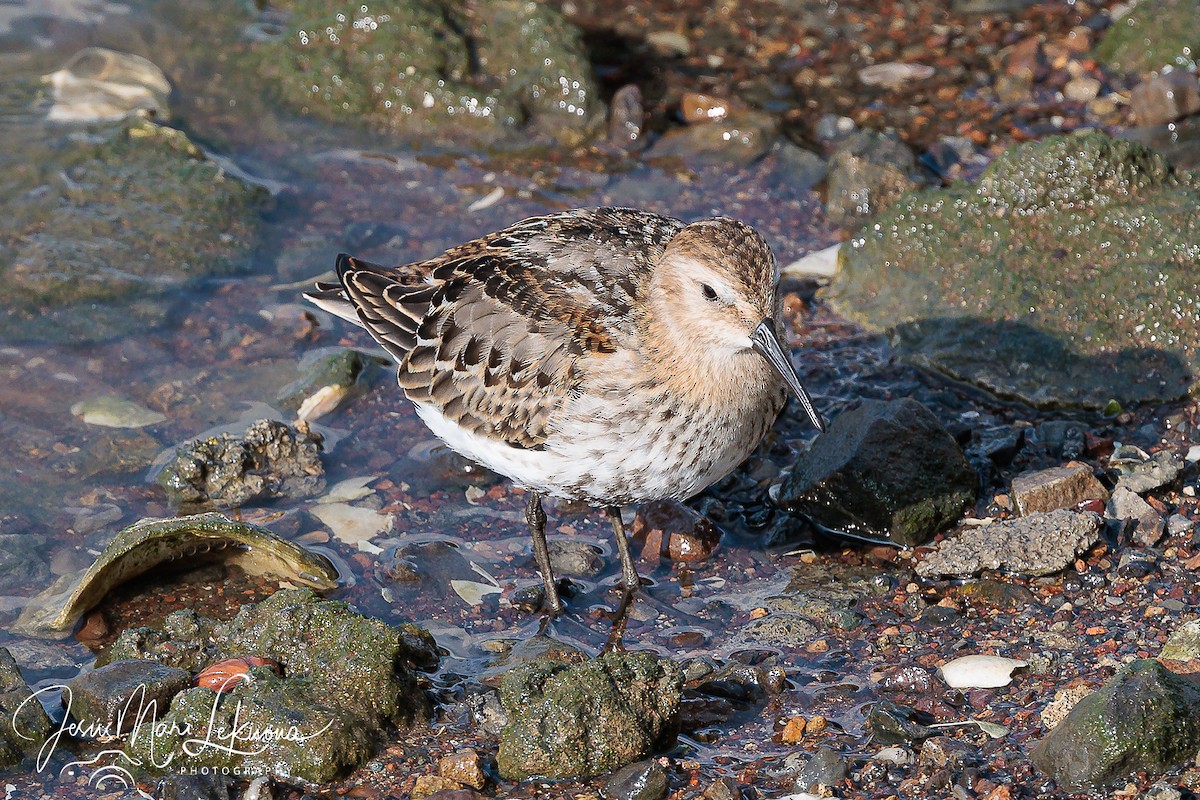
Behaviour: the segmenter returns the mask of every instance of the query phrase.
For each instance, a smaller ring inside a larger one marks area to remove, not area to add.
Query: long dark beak
[[[825,424],[815,407],[811,398],[800,382],[789,356],[778,340],[772,318],[767,318],[758,325],[751,336],[754,350],[762,356],[777,370],[801,404],[816,428],[823,433],[826,429]]]

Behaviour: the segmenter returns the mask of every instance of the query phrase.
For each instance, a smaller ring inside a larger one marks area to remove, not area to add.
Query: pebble
[[[742,800],[742,792],[736,780],[725,776],[716,778],[705,790],[702,795],[703,800]]]
[[[1193,74],[1182,70],[1174,70],[1164,74],[1151,77],[1134,87],[1130,95],[1130,104],[1138,120],[1144,125],[1158,125],[1171,122],[1200,111],[1200,78]]]
[[[692,46],[687,37],[675,31],[657,31],[647,34],[646,41],[651,47],[662,55],[671,56],[686,56],[691,52]]]
[[[1135,492],[1118,484],[1107,505],[1107,516],[1113,520],[1136,521],[1136,526],[1133,531],[1132,540],[1140,546],[1152,547],[1161,539],[1166,527],[1165,519],[1155,509]]]
[[[627,153],[637,152],[645,147],[646,142],[644,134],[645,114],[641,91],[636,84],[627,84],[616,91],[610,104],[610,112],[608,126],[608,143]]]
[[[923,64],[896,62],[887,62],[872,65],[862,68],[858,73],[859,80],[865,85],[872,86],[880,86],[886,88],[896,88],[907,83],[927,79],[935,73],[935,68]]]
[[[1072,507],[1086,500],[1108,500],[1109,493],[1094,475],[1088,465],[1078,462],[1071,462],[1064,466],[1024,473],[1014,478],[1012,482],[1012,494],[1022,515]]]
[[[602,796],[611,800],[659,800],[667,795],[668,781],[665,770],[653,759],[628,765],[617,770],[607,779],[601,790]]]
[[[781,268],[781,274],[792,278],[830,278],[838,273],[838,255],[841,248],[840,243],[821,250],[811,252]]]
[[[952,688],[996,688],[1006,686],[1012,681],[1011,674],[1015,669],[1028,666],[1029,662],[1022,660],[990,655],[970,655],[954,659],[939,667],[939,673],[945,683]]]
[[[806,765],[800,770],[795,779],[794,788],[799,791],[803,792],[816,790],[820,787],[832,787],[839,783],[846,777],[847,771],[846,760],[838,753],[830,747],[822,745],[816,751]]]
[[[467,748],[441,758],[438,763],[439,775],[461,784],[478,790],[483,788],[487,782],[487,778],[482,766],[482,760],[478,752],[471,748]]]
[[[114,428],[140,428],[158,424],[166,420],[165,416],[132,401],[114,396],[101,396],[87,399],[76,403],[70,409],[73,415],[81,418],[85,423],[98,426]]]
[[[729,114],[730,104],[727,99],[713,97],[705,94],[690,92],[683,94],[680,101],[680,114],[683,120],[689,124],[704,123],[723,119]]]
[[[1063,88],[1064,95],[1068,100],[1085,103],[1097,97],[1102,86],[1101,82],[1097,79],[1089,76],[1082,76],[1071,79]]]

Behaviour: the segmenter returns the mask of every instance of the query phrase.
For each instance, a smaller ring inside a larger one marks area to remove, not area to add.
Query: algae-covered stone
[[[371,755],[385,728],[411,726],[429,718],[428,702],[405,663],[412,660],[412,634],[358,614],[345,603],[321,600],[307,590],[282,591],[259,604],[245,607],[231,622],[212,626],[209,645],[190,640],[175,642],[160,641],[148,648],[151,653],[169,654],[180,646],[192,653],[202,652],[210,662],[233,657],[258,656],[279,662],[283,677],[266,667],[250,668],[251,679],[220,695],[203,687],[178,694],[169,712],[155,727],[143,726],[130,738],[125,751],[148,772],[200,768],[230,769],[325,782],[361,764]]]
[[[1111,25],[1100,40],[1094,51],[1097,60],[1114,70],[1145,74],[1169,66],[1178,69],[1186,69],[1193,65],[1200,54],[1200,0],[1136,0],[1128,11]]]
[[[22,144],[14,156],[0,155],[0,208],[8,233],[0,239],[0,340],[94,341],[126,334],[161,323],[180,290],[198,279],[242,270],[255,239],[262,193],[225,173],[180,132],[140,119],[80,136],[58,131]]]
[[[81,738],[111,738],[130,731],[140,724],[147,724],[165,714],[172,698],[189,685],[191,678],[189,672],[146,659],[132,659],[115,661],[72,679],[64,691],[64,703],[79,728]]]
[[[826,528],[876,539],[886,539],[903,546],[917,546],[957,519],[976,497],[977,476],[958,445],[929,409],[912,399],[889,402],[869,400],[833,420],[827,433],[817,439],[810,450],[801,455],[779,493],[779,506],[805,515]]]
[[[423,139],[445,142],[528,143],[528,134],[562,145],[577,145],[604,124],[604,110],[578,30],[548,4],[518,0],[483,0],[469,4],[427,0],[392,0],[369,4],[323,0],[294,0],[286,5],[291,8],[290,37],[262,48],[260,73],[285,102],[311,115],[336,122],[358,122]]]
[[[993,162],[977,184],[906,195],[842,249],[842,270],[833,287],[832,302],[840,312],[873,328],[890,331],[903,354],[916,363],[1041,407],[1078,406],[1101,408],[1112,398],[1123,404],[1180,397],[1200,383],[1200,183],[1190,175],[1175,172],[1164,159],[1139,144],[1092,133],[1056,137],[1011,148]]]
[[[3,715],[4,724],[0,725],[0,768],[10,766],[19,762],[24,751],[41,747],[51,733],[52,723],[42,706],[22,677],[19,669],[10,652],[6,648],[0,647],[0,711]]]
[[[1171,673],[1155,660],[1143,659],[1129,664],[1097,691],[1080,700],[1066,717],[1030,751],[1030,759],[1063,788],[1072,791],[1094,789],[1123,780],[1130,774],[1138,771],[1161,772],[1194,758],[1200,745],[1200,685],[1188,678]]]
[[[644,758],[674,737],[673,728],[681,697],[683,675],[676,664],[647,652],[613,652],[575,666],[555,661],[539,661],[519,666],[506,673],[500,688],[501,702],[510,719],[502,732],[497,761],[501,775],[511,781],[536,776],[551,778],[587,777],[606,773]]]

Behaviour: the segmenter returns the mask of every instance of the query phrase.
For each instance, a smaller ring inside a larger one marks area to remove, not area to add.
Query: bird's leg
[[[532,535],[534,555],[544,582],[544,597],[546,606],[553,616],[562,612],[563,608],[557,589],[550,560],[545,533],[547,518],[541,504],[541,498],[538,492],[530,490],[526,510],[526,521]]]
[[[629,589],[636,589],[641,585],[639,576],[631,554],[629,543],[625,532],[620,509],[615,506],[608,506],[605,511],[612,525],[622,567],[623,585]]]
[[[624,651],[623,637],[633,604],[636,589],[626,586],[623,591],[621,601],[613,616],[613,625],[601,653]]]

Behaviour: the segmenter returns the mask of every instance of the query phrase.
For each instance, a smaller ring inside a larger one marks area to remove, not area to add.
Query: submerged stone
[[[911,398],[892,402],[864,401],[860,407],[834,418],[827,433],[819,437],[810,449],[800,456],[788,480],[782,486],[778,501],[781,507],[804,514],[823,527],[852,535],[892,541],[903,546],[916,546],[933,537],[940,529],[955,521],[975,499],[977,477],[958,444],[926,407]]]
[[[172,698],[189,685],[192,676],[187,671],[144,659],[115,661],[70,680],[64,693],[64,703],[73,719],[92,735],[80,734],[84,738],[110,738],[125,733],[142,724],[149,724],[166,713]]]
[[[20,761],[25,750],[41,748],[52,731],[52,723],[42,706],[22,677],[19,668],[8,649],[0,647],[0,713],[3,713],[4,724],[0,726],[0,768],[15,765]]]
[[[0,211],[9,232],[0,242],[0,340],[74,342],[100,341],[161,324],[180,290],[206,277],[230,274],[242,269],[256,238],[262,193],[225,173],[181,132],[140,119],[79,135],[53,131],[40,140],[22,145],[19,162],[0,155]]]
[[[261,46],[260,73],[286,103],[312,116],[336,122],[354,122],[429,141],[528,145],[531,139],[570,147],[579,144],[603,127],[606,114],[579,31],[550,5],[519,0],[482,0],[467,5],[439,0],[394,0],[369,4],[320,0],[292,0],[289,27],[293,33],[284,40]]]
[[[832,290],[832,305],[854,320],[889,333],[904,356],[915,363],[1041,407],[1079,406],[1102,408],[1112,399],[1124,405],[1178,398],[1197,386],[1200,359],[1200,184],[1190,174],[1176,173],[1163,158],[1138,144],[1088,132],[1012,147],[991,164],[977,183],[905,195],[841,250],[842,270]]]
[[[1200,745],[1200,686],[1193,680],[1170,672],[1155,660],[1141,659],[1126,666],[1099,690],[1081,699],[1064,719],[1030,751],[1030,760],[1068,791],[1085,791],[1113,784],[1138,771],[1161,772],[1194,758]]]
[[[500,773],[505,779],[589,777],[606,773],[649,756],[654,749],[673,740],[675,720],[681,699],[683,677],[678,665],[647,652],[612,652],[578,665],[542,660],[515,667],[505,675],[500,688],[501,702],[510,719],[502,732],[497,761]]]

